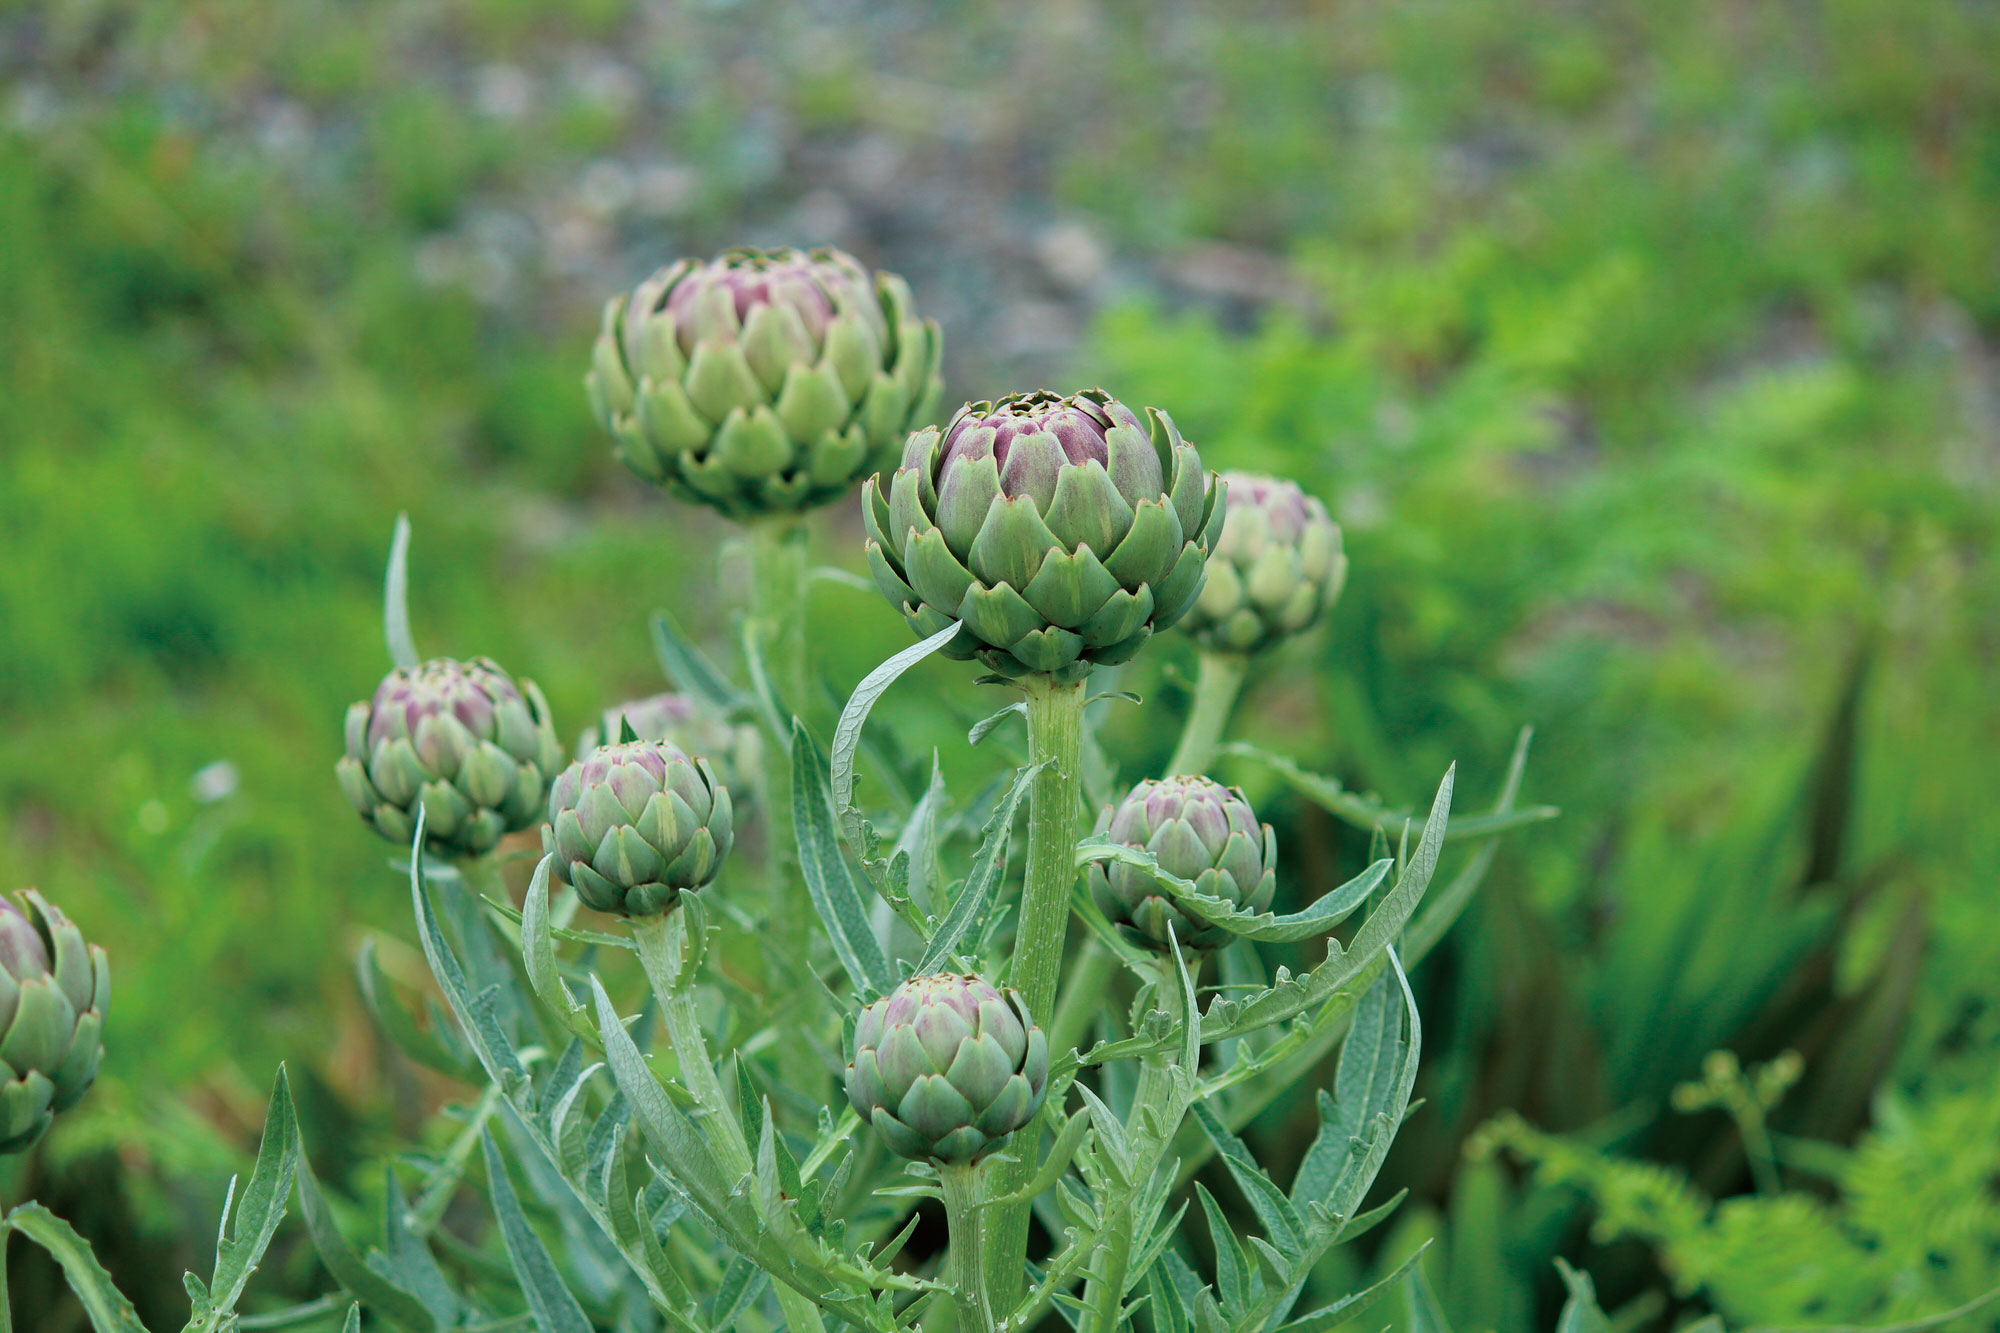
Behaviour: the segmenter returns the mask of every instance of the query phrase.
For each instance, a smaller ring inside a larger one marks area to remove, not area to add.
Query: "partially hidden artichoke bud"
[[[1162,869],[1192,882],[1198,891],[1256,913],[1268,909],[1274,895],[1276,848],[1271,826],[1260,824],[1243,794],[1201,775],[1142,780],[1116,807],[1105,807],[1095,830],[1113,841],[1150,852]],[[1208,949],[1228,942],[1228,932],[1190,919],[1143,869],[1115,862],[1091,864],[1088,875],[1094,901],[1107,917],[1147,944],[1165,948],[1171,932],[1184,948]]]
[[[714,879],[734,842],[731,796],[706,762],[692,759],[670,742],[643,740],[602,746],[564,770],[551,787],[544,847],[554,857],[553,874],[574,888],[582,902],[595,910],[635,917],[655,915],[672,907],[681,892],[701,888]]]
[[[1002,991],[975,975],[941,974],[910,978],[862,1011],[855,1025],[853,1059],[845,1072],[845,1089],[855,1112],[872,1124],[892,1151],[907,1158],[944,1163],[967,1163],[985,1156],[1036,1115],[1045,1096],[1048,1067],[1047,1039],[1013,989]]]
[[[576,757],[582,760],[602,744],[621,740],[623,724],[628,723],[639,740],[668,741],[690,756],[708,760],[721,784],[730,791],[737,818],[742,819],[762,761],[762,734],[756,727],[733,723],[701,707],[691,696],[667,691],[603,710],[599,725],[586,729],[579,741]]]
[[[107,958],[102,948],[86,943],[78,930],[60,910],[31,889],[18,893],[19,905],[0,897],[0,1154],[22,1152],[43,1136],[54,1116],[79,1100],[95,1079],[103,1054],[101,1031],[110,985]]]
[[[1249,655],[1308,628],[1333,603],[1344,585],[1348,567],[1340,530],[1318,498],[1307,495],[1294,481],[1232,470],[1221,475],[1228,488],[1227,516],[1209,562],[1206,586],[1180,627],[1211,650]]]
[[[345,752],[335,768],[340,785],[361,816],[386,838],[407,848],[412,840],[418,808],[424,811],[427,848],[442,855],[477,855],[490,851],[504,834],[532,827],[541,815],[549,783],[564,757],[544,698],[531,680],[518,683],[490,658],[436,659],[388,673],[370,699],[350,706],[345,721]]]
[[[1005,677],[1041,673],[1073,681],[1097,666],[1129,661],[1154,632],[1177,623],[1201,591],[1205,561],[1223,516],[1222,491],[1165,413],[1149,408],[1146,422],[1101,390],[1064,397],[1039,392],[967,405],[942,432],[933,427],[911,435],[893,479],[871,478],[864,512],[868,557],[878,585],[919,635],[929,636],[958,620],[966,629],[942,651],[960,659],[974,657]]]
[[[594,411],[616,440],[618,455],[631,469],[677,496],[737,518],[802,511],[844,496],[909,431],[934,419],[941,391],[941,336],[935,322],[919,318],[905,280],[886,273],[871,274],[854,258],[836,249],[732,250],[711,261],[681,260],[654,273],[629,294],[608,301],[586,384]]]

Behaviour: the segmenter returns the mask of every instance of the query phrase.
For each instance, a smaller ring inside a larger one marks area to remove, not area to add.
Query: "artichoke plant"
[[[361,816],[390,841],[409,846],[419,806],[424,811],[427,847],[443,855],[479,855],[490,851],[504,834],[531,827],[539,817],[550,779],[562,761],[562,747],[552,726],[546,702],[532,680],[518,683],[490,658],[468,660],[437,659],[389,672],[370,699],[350,706],[345,721],[345,752],[335,768],[340,785]]]
[[[1228,489],[1227,516],[1209,562],[1206,585],[1180,627],[1209,650],[1250,655],[1308,627],[1336,600],[1348,572],[1340,531],[1323,504],[1290,480],[1234,470],[1221,475]]]
[[[1105,807],[1095,830],[1112,841],[1152,853],[1161,868],[1192,883],[1199,892],[1256,913],[1269,908],[1275,889],[1276,842],[1270,825],[1260,825],[1243,794],[1202,775],[1143,780],[1115,807]],[[1119,863],[1092,863],[1088,873],[1093,899],[1108,918],[1147,944],[1164,948],[1171,932],[1183,947],[1205,950],[1228,942],[1228,932],[1193,920],[1170,900],[1142,868]]]
[[[909,978],[862,1011],[855,1025],[853,1059],[846,1069],[845,1088],[855,1112],[872,1123],[889,1148],[907,1158],[954,1164],[972,1162],[992,1151],[1040,1110],[1049,1070],[1047,1040],[1014,990],[1002,991],[975,975],[941,974]]]
[[[688,755],[708,760],[722,785],[729,789],[737,817],[741,820],[763,757],[762,735],[755,727],[735,724],[703,708],[689,695],[665,692],[630,701],[603,711],[599,725],[587,728],[579,739],[576,757],[582,760],[602,744],[619,740],[625,723],[640,740],[669,741]]]
[[[919,635],[929,636],[957,620],[966,629],[942,651],[960,659],[975,657],[1000,675],[1079,679],[1094,666],[1128,661],[1155,631],[1172,626],[1187,612],[1202,588],[1204,564],[1223,517],[1222,490],[1164,412],[1149,408],[1147,422],[1099,389],[1064,397],[1040,392],[966,405],[943,432],[931,427],[911,435],[892,479],[870,479],[865,512],[868,557],[878,585]]]
[[[737,518],[802,511],[842,497],[909,431],[933,419],[942,389],[938,325],[917,315],[907,283],[892,274],[868,272],[856,259],[836,249],[732,250],[709,262],[684,259],[655,272],[631,292],[608,301],[586,384],[595,414],[616,439],[618,456],[635,472],[678,496]]]
[[[103,1053],[101,1030],[110,986],[107,958],[102,948],[88,944],[68,918],[31,888],[18,894],[20,905],[0,897],[0,1154],[22,1152],[40,1138],[56,1115],[79,1100],[95,1079]]]
[[[582,902],[595,910],[634,917],[654,916],[670,908],[682,891],[701,888],[713,880],[733,843],[732,800],[706,761],[693,759],[671,742],[642,740],[602,746],[564,770],[550,790],[544,849],[553,855],[553,874],[574,888]]]

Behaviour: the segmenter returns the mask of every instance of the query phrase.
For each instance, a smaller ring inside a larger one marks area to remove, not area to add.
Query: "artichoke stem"
[[[1204,774],[1213,760],[1244,683],[1250,658],[1242,654],[1201,650],[1193,700],[1179,743],[1166,771],[1166,776],[1192,776]]]
[[[989,1299],[985,1269],[981,1211],[984,1167],[979,1163],[943,1164],[938,1167],[948,1224],[952,1291],[958,1314],[958,1333],[995,1333],[996,1325]]]
[[[1070,908],[1070,894],[1078,875],[1074,852],[1080,825],[1080,753],[1086,678],[1066,683],[1044,675],[1025,679],[1030,763],[1048,762],[1030,787],[1026,865],[1019,923],[1009,976],[1031,1015],[1053,1014]],[[1010,1309],[1018,1297],[1026,1259],[1030,1204],[1008,1203],[990,1210],[987,1237],[991,1252],[988,1276],[992,1303]],[[1039,1118],[1023,1129],[1015,1160],[999,1169],[998,1192],[1009,1195],[1028,1183],[1039,1143]]]
[[[695,988],[680,982],[689,950],[699,946],[689,933],[688,913],[675,907],[659,915],[632,919],[633,935],[641,963],[661,1007],[662,1016],[675,1058],[680,1082],[694,1098],[703,1115],[702,1132],[733,1177],[751,1170],[750,1153],[738,1120],[728,1102],[708,1052],[699,1019]]]
[[[807,714],[808,682],[806,650],[808,579],[806,531],[803,523],[793,515],[771,515],[749,522],[751,630],[763,653],[767,678],[782,708],[803,718]],[[810,922],[816,918],[796,871],[796,849],[791,792],[790,735],[788,731],[763,747],[763,799],[758,814],[764,824],[763,853],[767,927],[776,954],[801,972],[810,965]],[[802,1043],[780,1043],[780,1073],[786,1084],[817,1100],[823,1091],[824,1075]],[[780,716],[779,724],[789,726],[790,717]]]

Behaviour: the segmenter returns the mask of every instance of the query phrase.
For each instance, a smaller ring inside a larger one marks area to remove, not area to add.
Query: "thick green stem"
[[[1179,743],[1167,769],[1168,775],[1196,775],[1204,773],[1213,760],[1243,685],[1249,661],[1246,655],[1202,650],[1199,655],[1198,671],[1193,700]]]
[[[1080,767],[1084,682],[1061,683],[1047,677],[1030,677],[1026,683],[1030,763],[1048,762],[1030,787],[1026,865],[1019,923],[1009,977],[1037,1021],[1052,1013],[1063,959],[1071,889],[1078,872],[1073,854],[1080,823]],[[1019,1298],[1026,1259],[1031,1205],[1023,1201],[988,1209],[989,1292],[994,1306],[1010,1310]],[[1014,1150],[1019,1160],[996,1169],[997,1193],[1009,1194],[1026,1184],[1034,1169],[1039,1139],[1038,1121],[1023,1130]]]
[[[988,1297],[980,1207],[983,1196],[983,1170],[978,1164],[945,1164],[938,1167],[948,1224],[951,1287],[958,1315],[959,1333],[994,1333],[996,1323]]]
[[[658,916],[632,919],[632,929],[640,960],[659,1003],[681,1083],[694,1098],[702,1115],[704,1136],[715,1149],[723,1167],[733,1178],[751,1170],[750,1151],[710,1058],[698,1014],[696,992],[692,982],[692,952],[701,944],[690,936],[688,912],[676,908]]]

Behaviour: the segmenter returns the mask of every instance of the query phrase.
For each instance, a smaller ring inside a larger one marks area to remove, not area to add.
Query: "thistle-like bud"
[[[107,958],[102,948],[88,944],[68,918],[31,888],[18,894],[19,905],[0,897],[0,1154],[22,1152],[40,1138],[57,1114],[77,1102],[93,1083],[103,1055],[101,1031],[110,985]]]
[[[574,888],[582,902],[595,910],[635,917],[655,915],[671,907],[682,891],[698,889],[713,881],[734,842],[731,796],[705,761],[693,760],[671,742],[641,740],[602,746],[564,770],[550,790],[544,849],[554,855],[553,874]]]
[[[666,691],[603,710],[599,725],[587,728],[580,738],[575,756],[582,760],[602,744],[618,741],[626,723],[638,739],[670,742],[689,756],[707,760],[731,795],[739,821],[744,818],[762,761],[762,734],[756,727],[732,723],[705,709],[688,695]]]
[[[682,260],[656,272],[629,294],[608,301],[586,384],[595,413],[616,439],[619,457],[634,471],[679,497],[739,518],[801,511],[842,497],[910,430],[934,419],[941,388],[938,325],[917,316],[907,283],[892,274],[871,274],[853,257],[834,249],[738,250],[709,261]]]
[[[1208,566],[1207,583],[1180,627],[1212,651],[1251,654],[1307,629],[1332,605],[1344,585],[1348,565],[1339,528],[1320,501],[1289,480],[1233,470],[1221,475],[1228,488],[1227,514]]]
[[[540,815],[550,779],[562,761],[562,750],[540,692],[531,680],[519,683],[489,658],[463,662],[442,658],[390,672],[369,700],[351,705],[345,721],[345,753],[335,768],[340,785],[363,819],[390,841],[409,847],[419,806],[424,811],[427,847],[443,855],[477,855],[491,850],[504,834],[533,826]]]
[[[1152,853],[1161,868],[1192,883],[1199,892],[1256,913],[1268,909],[1275,891],[1276,845],[1271,826],[1261,825],[1240,790],[1224,786],[1202,775],[1143,780],[1115,807],[1104,808],[1095,831],[1118,843]],[[1184,948],[1201,949],[1219,946],[1231,938],[1226,931],[1197,922],[1182,912],[1143,869],[1115,862],[1091,864],[1088,873],[1093,899],[1108,918],[1151,946],[1165,947],[1171,932]]]
[[[870,479],[864,511],[868,557],[879,587],[919,635],[929,636],[957,620],[967,630],[942,650],[959,659],[974,657],[1002,676],[1045,674],[1068,681],[1134,656],[1153,633],[1179,621],[1202,587],[1204,563],[1222,520],[1221,492],[1166,414],[1149,408],[1146,421],[1099,389],[1064,397],[1038,392],[967,405],[942,433],[933,427],[911,435],[894,475]]]
[[[855,1025],[853,1059],[846,1069],[845,1088],[852,1106],[899,1156],[940,1163],[968,1163],[990,1153],[1037,1114],[1044,1098],[1048,1069],[1047,1040],[1014,990],[1002,991],[975,975],[942,974],[910,978],[862,1011]]]

